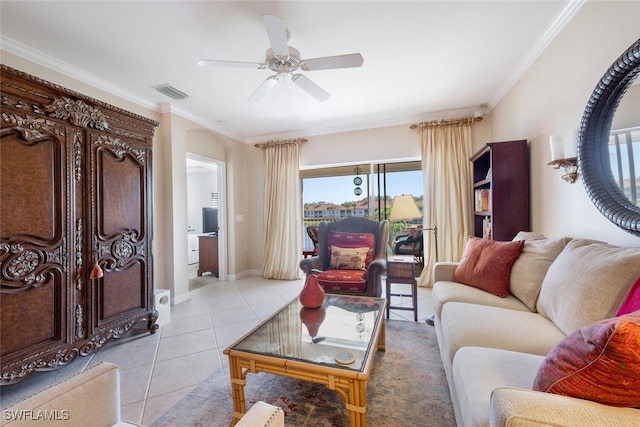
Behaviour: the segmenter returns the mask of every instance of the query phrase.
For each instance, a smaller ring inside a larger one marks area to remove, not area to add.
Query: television
[[[218,208],[212,207],[203,207],[203,216],[202,233],[212,233],[217,234],[218,230]]]

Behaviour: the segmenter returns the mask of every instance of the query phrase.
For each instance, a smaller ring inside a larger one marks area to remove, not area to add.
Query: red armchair
[[[307,276],[314,271],[320,284],[327,293],[354,295],[362,295],[380,297],[382,292],[381,276],[386,270],[386,249],[388,241],[388,224],[387,220],[379,222],[360,217],[351,217],[331,223],[321,222],[318,229],[318,255],[303,259],[300,263],[300,267]]]

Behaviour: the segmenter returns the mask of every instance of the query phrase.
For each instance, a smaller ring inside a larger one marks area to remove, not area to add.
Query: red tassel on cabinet
[[[89,278],[93,280],[96,279],[102,278],[104,275],[103,271],[99,265],[98,263],[97,256],[93,267],[92,268]]]

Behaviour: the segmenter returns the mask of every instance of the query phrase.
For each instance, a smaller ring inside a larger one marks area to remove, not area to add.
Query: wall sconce
[[[547,163],[555,169],[564,168],[565,174],[561,176],[567,183],[575,183],[578,177],[578,170],[577,157],[573,155],[569,157],[565,157],[563,140],[561,135],[551,135],[550,140],[551,158],[551,162]],[[571,149],[571,154],[575,154],[575,149]]]

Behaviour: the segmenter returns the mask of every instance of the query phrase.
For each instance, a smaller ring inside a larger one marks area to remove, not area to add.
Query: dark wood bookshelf
[[[526,140],[496,142],[488,143],[470,158],[473,165],[474,221],[473,232],[476,237],[488,237],[485,232],[485,223],[490,220],[491,226],[491,239],[501,241],[512,240],[519,231],[528,231],[530,227],[529,196],[529,174],[528,147]],[[488,206],[479,202],[481,191],[488,195]]]

